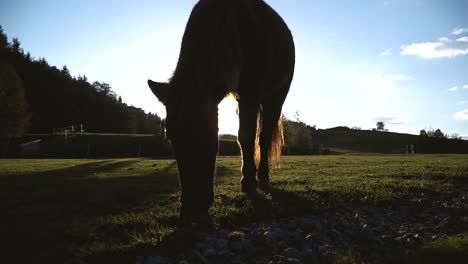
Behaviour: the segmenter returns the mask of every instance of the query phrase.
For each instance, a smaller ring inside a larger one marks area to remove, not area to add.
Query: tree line
[[[131,133],[156,134],[160,132],[161,118],[155,114],[147,113],[140,108],[129,105],[122,101],[121,97],[114,93],[110,85],[104,82],[98,82],[90,83],[85,75],[76,77],[71,75],[66,65],[60,69],[55,66],[49,65],[45,58],[34,59],[29,52],[24,52],[18,39],[13,37],[11,43],[0,25],[0,138],[17,137],[25,133],[50,133],[53,129],[82,124],[85,131],[100,133]]]

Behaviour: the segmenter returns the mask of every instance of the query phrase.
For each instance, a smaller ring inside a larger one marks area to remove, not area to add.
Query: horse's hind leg
[[[266,98],[262,104],[262,127],[259,140],[260,148],[260,159],[258,171],[259,188],[269,193],[270,171],[269,172],[271,159],[280,158],[270,156],[274,154],[280,155],[280,153],[273,153],[272,148],[277,148],[276,151],[281,151],[282,138],[282,132],[278,129],[283,129],[278,127],[279,118],[281,117],[282,106],[286,97],[285,95],[273,98]]]
[[[242,153],[242,177],[241,179],[242,191],[247,194],[254,194],[256,191],[256,181],[255,177],[256,173],[256,167],[254,158],[255,152],[255,143],[257,124],[258,104],[254,102],[240,99],[238,103],[239,124],[238,141],[240,145]]]

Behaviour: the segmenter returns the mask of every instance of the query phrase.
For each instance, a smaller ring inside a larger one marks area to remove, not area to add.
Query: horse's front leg
[[[256,193],[257,182],[255,178],[257,170],[255,162],[255,144],[257,124],[258,104],[247,102],[240,100],[238,104],[239,123],[238,142],[241,148],[242,162],[242,173],[241,184],[242,186],[241,191],[249,195]]]

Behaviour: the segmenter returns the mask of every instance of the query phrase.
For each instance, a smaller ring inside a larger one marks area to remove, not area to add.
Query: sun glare
[[[219,119],[218,123],[219,129],[219,134],[228,134],[237,135],[238,127],[239,126],[238,121],[238,117],[236,111],[237,107],[237,103],[233,96],[230,95],[221,102],[218,107],[219,111],[218,112]]]

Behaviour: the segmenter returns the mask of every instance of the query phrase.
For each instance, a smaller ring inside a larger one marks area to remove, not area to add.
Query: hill
[[[330,154],[353,153],[403,154],[408,152],[423,153],[468,153],[468,141],[462,139],[458,137],[451,139],[439,129],[426,131],[422,130],[420,135],[415,135],[400,133],[390,132],[383,130],[363,130],[340,126],[327,129],[318,129],[314,126],[308,125],[298,119],[295,121],[287,119],[283,115],[283,120],[285,147],[285,154]]]
[[[314,144],[324,145],[322,147],[350,151],[354,152],[373,153],[405,153],[407,145],[418,145],[418,136],[414,135],[389,132],[383,132],[360,130],[346,130],[329,129],[325,130],[315,130],[311,132]]]
[[[395,154],[401,154],[411,151],[411,144],[416,153],[468,153],[468,141],[459,139],[420,137],[422,136],[401,133],[364,130],[340,129],[328,129],[320,130],[311,130],[312,140],[313,144],[322,148],[329,149],[339,152],[370,153]]]

